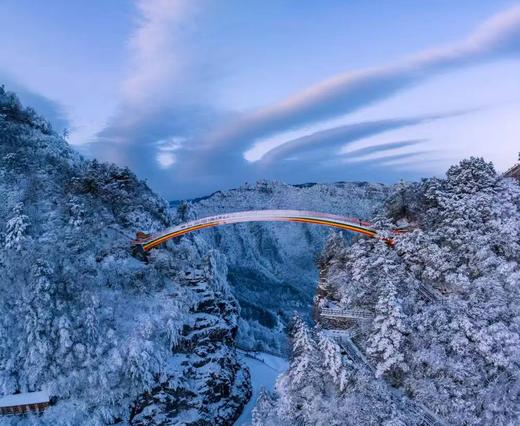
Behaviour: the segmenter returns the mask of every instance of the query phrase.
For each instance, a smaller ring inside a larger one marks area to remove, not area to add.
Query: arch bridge
[[[380,236],[370,223],[342,216],[318,212],[294,210],[250,210],[212,216],[186,222],[152,235],[148,235],[141,232],[137,234],[136,238],[132,243],[134,247],[146,252],[170,239],[178,237],[188,233],[203,229],[229,224],[249,222],[284,222],[307,223],[320,225],[349,231],[372,237],[379,237],[389,244],[393,245],[393,240],[386,237]]]

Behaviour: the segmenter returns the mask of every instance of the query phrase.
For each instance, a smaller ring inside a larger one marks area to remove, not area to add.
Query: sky
[[[502,172],[516,161],[520,144],[520,1],[488,0],[385,1],[241,0],[91,0],[35,2],[31,0],[0,0],[2,13],[0,67],[0,82],[51,121],[57,130],[68,129],[68,141],[85,156],[129,167],[167,200],[191,198],[265,179],[295,183],[369,180],[388,183],[442,175],[450,165],[470,155],[486,157]]]

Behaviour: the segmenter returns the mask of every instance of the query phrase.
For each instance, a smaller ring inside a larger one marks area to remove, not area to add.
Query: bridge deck
[[[327,318],[337,318],[354,319],[358,319],[369,320],[373,318],[373,314],[369,311],[361,309],[351,309],[329,308],[322,308],[320,311],[320,316]]]
[[[359,233],[371,237],[376,237],[377,231],[367,222],[360,221],[360,220],[332,214],[316,212],[295,210],[252,210],[212,216],[187,222],[165,230],[144,239],[134,240],[133,245],[141,247],[145,252],[161,244],[168,240],[194,231],[227,224],[250,222],[286,222],[307,223],[316,224]],[[390,244],[391,240],[387,239]]]

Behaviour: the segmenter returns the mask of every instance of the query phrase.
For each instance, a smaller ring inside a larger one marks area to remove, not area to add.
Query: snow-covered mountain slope
[[[315,259],[331,229],[314,225],[281,223],[249,223],[220,227],[199,232],[209,244],[225,254],[229,265],[229,280],[234,294],[240,303],[242,320],[239,332],[239,342],[241,346],[249,349],[273,351],[277,353],[284,353],[285,326],[295,310],[308,317],[311,311],[312,300],[316,287],[317,272]],[[192,200],[187,210],[181,214],[185,219],[243,210],[262,209],[297,209],[333,213],[365,219],[370,218],[375,214],[390,191],[389,187],[379,184],[351,183],[288,185],[283,183],[262,181],[254,185],[245,185],[233,190],[217,192],[208,197]]]
[[[154,194],[127,169],[82,159],[34,112],[21,108],[15,96],[0,90],[0,395],[31,391],[48,390],[54,404],[40,417],[2,417],[0,421],[9,424],[80,425],[114,423],[141,425],[157,424],[228,425],[238,416],[250,393],[249,373],[238,361],[234,345],[238,319],[238,306],[227,285],[225,259],[217,252],[210,250],[201,238],[189,237],[151,252],[146,262],[132,257],[129,243],[138,229],[158,230],[173,224],[166,203]]]
[[[395,247],[390,247],[378,240],[361,239],[349,247],[336,237],[330,239],[320,260],[321,273],[315,307],[319,326],[313,331],[297,320],[293,335],[293,355],[289,369],[277,382],[276,395],[262,394],[253,415],[256,425],[338,424],[345,425],[385,424],[414,425],[511,425],[520,423],[520,188],[517,182],[497,175],[492,165],[479,158],[472,158],[450,168],[445,179],[428,179],[416,184],[403,185],[388,202],[385,215],[380,216],[379,226],[412,221],[417,229],[395,238]]]

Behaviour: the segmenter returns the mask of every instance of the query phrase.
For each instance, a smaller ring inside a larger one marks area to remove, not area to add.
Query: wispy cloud
[[[208,74],[212,70],[202,55],[195,56],[190,51],[197,29],[197,23],[202,12],[203,2],[193,2],[185,0],[140,0],[136,2],[139,15],[138,25],[128,44],[130,56],[128,78],[122,82],[121,93],[118,109],[108,121],[107,126],[98,134],[97,142],[91,146],[96,156],[121,164],[128,165],[148,176],[175,163],[171,153],[166,153],[161,141],[174,140],[188,140],[200,132],[209,130],[208,123],[213,123],[221,114],[210,107],[206,97],[210,91]]]
[[[242,117],[232,124],[212,133],[205,141],[205,146],[210,150],[223,146],[242,145],[290,129],[343,115],[389,97],[417,83],[447,70],[482,63],[496,58],[520,54],[520,6],[516,6],[491,18],[480,26],[470,36],[463,40],[444,47],[421,52],[398,64],[346,72],[314,85],[280,102]]]
[[[382,153],[386,154],[390,151],[398,150],[399,149],[414,146],[425,143],[428,140],[424,139],[413,139],[379,144],[353,150],[342,154],[343,160],[345,162],[361,161],[369,156],[374,155],[378,155]]]
[[[391,119],[365,122],[346,125],[320,131],[298,138],[288,141],[269,151],[258,161],[264,167],[296,154],[315,149],[326,150],[330,154],[338,154],[330,151],[334,148],[338,148],[358,140],[379,134],[385,132],[432,121],[438,119],[445,118],[459,114],[461,113],[452,113],[454,114],[436,115],[417,117],[412,117],[397,119]]]
[[[129,45],[131,57],[129,77],[122,84],[120,107],[97,138],[98,142],[93,149],[100,157],[130,166],[151,180],[160,191],[173,180],[201,193],[259,177],[308,180],[310,176],[320,173],[321,179],[354,176],[356,168],[352,163],[347,170],[343,161],[330,161],[326,173],[316,169],[323,166],[300,154],[319,150],[322,158],[327,155],[338,160],[344,159],[338,151],[340,146],[374,135],[450,116],[444,115],[424,117],[393,118],[351,124],[323,130],[281,142],[254,164],[243,159],[243,152],[257,141],[295,129],[300,129],[340,117],[397,94],[441,73],[501,58],[516,56],[520,53],[520,5],[489,19],[466,38],[446,46],[421,52],[395,64],[345,72],[318,83],[286,99],[251,113],[232,113],[213,107],[211,95],[215,79],[214,63],[206,62],[205,48],[209,56],[211,48],[196,40],[198,20],[205,11],[201,3],[184,0],[141,0],[137,3],[141,18]],[[397,148],[397,142],[393,147],[382,145],[370,149],[384,153]],[[401,141],[402,147],[414,148],[412,141]],[[358,159],[362,152],[350,153]],[[290,165],[284,160],[294,158]],[[174,148],[168,142],[175,141]],[[196,55],[191,51],[196,46]]]

